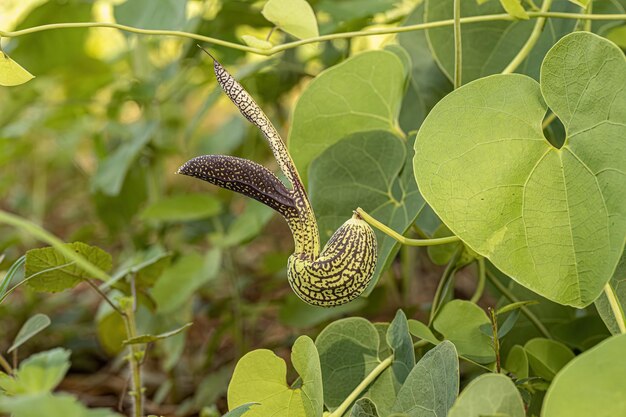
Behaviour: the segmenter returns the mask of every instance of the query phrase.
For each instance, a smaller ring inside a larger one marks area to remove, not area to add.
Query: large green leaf
[[[445,417],[457,397],[459,389],[459,366],[456,349],[450,341],[444,341],[429,351],[424,356],[413,368],[399,392],[392,412],[403,413],[410,417]]]
[[[462,82],[466,83],[485,76],[501,72],[517,54],[529,37],[535,24],[535,19],[525,20],[504,21],[500,20],[473,23],[462,27],[462,48],[463,52],[462,71]],[[536,46],[516,71],[538,78],[541,61],[548,50],[558,39],[574,30],[575,21],[567,19],[548,19]],[[452,26],[430,29],[426,31],[433,55],[450,79],[454,71],[454,43]],[[485,2],[472,0],[461,2],[461,15],[465,17],[504,13],[504,10],[500,2],[494,0]],[[453,0],[426,0],[425,21],[431,22],[453,18]],[[580,10],[566,0],[556,0],[551,7],[551,11],[570,12]]]
[[[411,336],[409,332],[408,322],[406,316],[402,310],[398,310],[394,319],[391,323],[387,331],[386,338],[387,343],[391,348],[394,355],[394,359],[391,367],[396,380],[402,385],[415,364],[415,354]]]
[[[317,21],[313,10],[306,0],[268,0],[262,11],[264,17],[286,32],[300,39],[315,37],[319,36]]]
[[[527,378],[529,374],[529,362],[527,354],[523,347],[519,345],[514,345],[509,351],[504,367],[518,379]]]
[[[289,137],[289,150],[305,184],[308,177],[308,168],[312,160],[333,144],[351,133],[374,130],[398,131],[397,120],[406,77],[405,68],[401,60],[396,54],[386,51],[368,51],[350,58],[318,75],[309,85],[297,102],[294,112],[292,126]]]
[[[593,14],[622,14],[626,13],[626,0],[593,0]],[[617,20],[600,20],[592,21],[592,32],[596,33],[603,36],[607,36],[611,30],[619,26],[624,26],[624,19]]]
[[[480,331],[480,327],[484,325],[490,326],[489,319],[483,310],[475,304],[465,300],[453,300],[444,305],[444,306],[435,319],[433,323],[434,328],[439,332],[448,340],[454,343],[459,354],[480,363],[492,363],[495,359],[495,355],[490,337]]]
[[[55,292],[61,291],[72,287],[76,285],[81,281],[85,279],[94,279],[90,275],[52,247],[41,248],[29,250],[26,254],[25,273],[25,278],[29,278],[28,285],[38,291]],[[92,246],[79,242],[66,244],[66,246],[85,258],[89,262],[104,271],[109,271],[112,266],[112,259],[110,255],[98,247]]]
[[[556,340],[562,342],[572,349],[580,351],[586,351],[611,335],[607,326],[597,314],[590,314],[580,317],[578,317],[568,323],[564,323],[553,327],[552,334]]]
[[[128,172],[132,167],[141,151],[150,141],[158,126],[157,123],[152,122],[147,124],[141,123],[132,126],[131,130],[132,138],[122,144],[111,154],[101,161],[95,174],[92,179],[92,189],[100,191],[107,196],[116,196],[121,192]]]
[[[530,366],[534,374],[550,382],[561,368],[574,358],[574,353],[562,343],[553,340],[541,338],[534,338],[527,342],[524,346]]]
[[[548,53],[542,67],[541,86],[530,78],[519,75],[499,75],[477,80],[451,93],[434,108],[418,133],[414,163],[415,175],[422,194],[451,230],[474,250],[489,259],[494,265],[521,284],[549,299],[562,304],[582,307],[594,302],[613,273],[623,249],[626,235],[626,197],[623,165],[626,155],[626,61],[622,52],[614,44],[593,34],[578,32],[564,38]],[[542,135],[541,123],[547,109],[546,102],[567,128],[567,140],[561,149],[553,148]]]
[[[366,320],[361,318],[349,318],[333,322],[322,331],[316,339],[316,345],[320,355],[324,393],[324,401],[327,408],[334,411],[384,358],[379,358],[378,353],[380,339],[376,327]],[[369,397],[380,407],[379,399],[386,403],[390,399],[383,396],[395,396],[395,389],[392,369],[387,369],[375,382],[370,388]]]
[[[402,102],[402,106],[399,118],[400,125],[405,132],[409,132],[418,128],[434,105],[452,90],[452,84],[439,67],[432,55],[427,42],[425,31],[413,31],[398,34],[398,42],[407,52],[411,59],[411,69],[409,75],[409,82],[407,90]],[[410,25],[423,23],[424,3],[420,3],[405,20],[404,25]]]
[[[424,205],[423,200],[417,189],[412,173],[410,159],[407,155],[407,145],[393,134],[386,131],[374,131],[352,134],[329,148],[312,162],[310,172],[310,195],[312,204],[317,217],[323,243],[352,215],[352,211],[360,207],[399,233],[403,233],[409,228]],[[378,245],[378,263],[368,290],[371,291],[381,275],[396,254],[399,246],[396,240],[375,229]]]
[[[111,308],[107,303],[103,302],[100,306],[96,315],[96,334],[100,345],[105,352],[110,356],[114,356],[120,353],[124,348],[123,341],[127,339],[126,329],[124,321],[120,314]]]
[[[256,405],[259,403],[246,403],[239,406],[225,414],[223,417],[240,417],[246,414],[249,409],[254,405]]]
[[[0,86],[14,86],[23,84],[35,77],[4,53],[0,52]]]
[[[540,303],[525,306],[524,309],[538,318],[549,334],[557,326],[569,323],[575,318],[578,310],[571,307],[561,305],[548,300],[527,289],[496,269],[491,265],[487,264],[488,273],[492,274],[506,289],[516,300],[536,300]],[[500,349],[502,358],[506,356],[510,349],[517,345],[523,346],[528,340],[538,337],[544,337],[547,335],[540,331],[533,322],[529,320],[525,314],[520,315],[511,331],[505,337],[501,339]],[[510,299],[500,293],[495,292],[493,288],[488,287],[490,293],[499,298],[497,305],[499,307],[510,304]]]
[[[127,0],[127,1],[114,7],[114,12],[115,20],[121,24],[137,27],[144,29],[171,30],[179,30],[184,29],[186,21],[186,10],[187,0]]]
[[[46,328],[51,324],[51,320],[47,315],[43,314],[36,314],[29,318],[20,329],[11,346],[6,352],[9,353],[18,348],[27,341]]]
[[[30,34],[25,37],[13,38],[11,42],[15,47],[12,53],[12,58],[38,76],[54,73],[67,75],[65,79],[67,84],[54,83],[59,89],[66,85],[66,94],[71,97],[82,96],[82,93],[94,94],[94,88],[110,80],[111,66],[89,56],[86,52],[86,45],[90,32],[90,28],[76,28],[69,30],[44,31]],[[14,30],[21,30],[47,24],[79,22],[86,22],[92,20],[93,6],[92,2],[53,0],[43,2],[38,2],[38,6],[26,13]],[[78,73],[81,77],[80,82],[74,78]],[[84,76],[89,73],[89,77]]]
[[[51,392],[63,379],[70,366],[69,358],[71,351],[60,348],[56,348],[49,351],[41,352],[33,355],[21,362],[13,377],[0,373],[0,388],[10,395],[25,394],[38,394]]]
[[[220,213],[221,208],[221,204],[219,199],[210,194],[204,193],[200,194],[184,194],[174,195],[154,203],[147,207],[143,212],[141,216],[145,219],[161,221],[191,221],[213,216]]]
[[[258,235],[269,221],[275,212],[269,207],[261,203],[254,200],[247,201],[245,210],[240,214],[230,223],[225,231],[214,231],[208,236],[215,246],[225,248],[238,246]]]
[[[463,390],[454,404],[450,411],[449,417],[474,417],[493,416],[524,417],[526,415],[523,402],[519,392],[511,379],[501,374],[485,374],[475,379]]]
[[[542,417],[586,417],[591,416],[600,417],[626,416],[626,384],[624,384],[624,375],[626,375],[626,361],[623,356],[626,351],[626,335],[618,335],[610,338],[574,359],[559,372],[547,391],[542,412]]]
[[[249,417],[263,417],[267,416],[284,417],[320,417],[323,410],[322,382],[319,357],[315,345],[311,339],[306,336],[301,336],[296,341],[292,350],[292,362],[301,379],[301,383],[298,388],[292,389],[286,382],[286,363],[269,350],[261,349],[250,352],[240,359],[236,367],[228,389],[228,405],[231,410],[246,403],[255,402],[260,403],[250,409],[244,416]]]
[[[394,404],[395,399],[401,387],[415,364],[415,357],[413,344],[411,336],[409,332],[408,322],[403,311],[398,310],[394,319],[389,325],[378,323],[374,326],[379,332],[378,359],[382,360],[393,354],[393,360],[391,366],[383,371],[370,386],[366,395],[372,400],[376,407],[379,414],[385,416],[389,415]]]
[[[350,414],[350,417],[378,417],[379,415],[376,406],[372,401],[367,398],[361,398],[355,402]]]
[[[153,296],[157,303],[159,313],[172,313],[176,311],[189,301],[196,290],[209,281],[216,277],[220,269],[221,263],[221,250],[213,248],[204,256],[194,253],[183,256],[163,272],[153,287]]]
[[[90,409],[81,404],[75,397],[65,394],[52,395],[47,394],[23,395],[12,397],[0,397],[0,411],[9,412],[14,417],[39,417],[44,416],[83,417],[122,417],[121,415],[110,410],[100,408],[98,409]]]

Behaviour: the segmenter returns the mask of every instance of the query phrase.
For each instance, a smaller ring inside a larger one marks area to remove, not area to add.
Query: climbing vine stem
[[[86,22],[60,23],[37,26],[15,31],[0,31],[0,37],[11,38],[49,30],[76,28],[112,28],[136,34],[169,36],[193,39],[210,44],[231,48],[261,55],[270,56],[286,50],[295,48],[304,45],[338,39],[349,39],[357,37],[390,34],[415,31],[454,25],[454,19],[443,20],[412,25],[329,34],[281,44],[267,49],[257,48],[193,33],[181,31],[142,29],[116,23],[100,22]],[[554,12],[528,12],[529,18],[553,18],[591,20],[626,20],[626,14],[597,14]],[[512,21],[516,19],[506,13],[480,16],[470,16],[459,19],[460,24],[467,24],[494,21]]]
[[[462,83],[462,46],[461,23],[461,17],[460,0],[454,0],[453,10],[454,26],[454,45],[455,49],[454,84],[454,88],[456,89],[460,87]]]
[[[479,301],[483,294],[486,280],[486,271],[485,262],[484,258],[480,257],[477,261],[477,276],[478,274],[477,285],[475,290],[470,300],[471,302],[475,303]]]
[[[550,14],[548,12],[552,3],[552,0],[544,0],[540,12],[542,16],[537,18],[535,25],[528,39],[522,48],[509,64],[501,73],[506,74],[514,72],[521,63],[525,60],[536,44],[540,37],[545,24],[546,18],[544,15]]]
[[[402,244],[410,246],[428,246],[439,245],[457,242],[460,240],[457,236],[451,236],[439,238],[425,239],[409,239],[385,225],[371,216],[361,208],[357,208],[356,213],[364,220],[372,226],[377,229],[396,240]]]
[[[587,19],[584,23],[583,29],[590,32],[592,29],[592,21]],[[589,0],[589,2],[586,9],[586,14],[591,15],[592,15],[593,11],[593,0]]]

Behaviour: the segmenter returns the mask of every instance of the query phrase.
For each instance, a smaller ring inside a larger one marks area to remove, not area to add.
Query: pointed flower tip
[[[186,162],[176,170],[175,174],[180,174],[185,175],[186,173],[186,169],[188,162]]]
[[[197,43],[197,47],[201,49],[204,52],[216,63],[217,61],[213,55],[205,48],[202,45],[198,44]]]

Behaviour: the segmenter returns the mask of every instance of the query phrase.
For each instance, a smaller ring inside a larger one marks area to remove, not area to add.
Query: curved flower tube
[[[208,155],[196,157],[183,165],[177,173],[197,178],[247,196],[263,203],[281,214],[286,220],[294,237],[295,249],[288,262],[288,280],[295,293],[304,301],[313,305],[328,307],[344,304],[359,296],[367,287],[375,270],[377,259],[377,245],[374,233],[370,226],[356,213],[335,232],[321,252],[318,228],[312,208],[300,177],[283,141],[268,118],[252,98],[222,65],[209,54],[213,58],[215,75],[222,89],[244,116],[263,133],[281,170],[291,185],[291,190],[268,169],[250,160],[224,155]]]

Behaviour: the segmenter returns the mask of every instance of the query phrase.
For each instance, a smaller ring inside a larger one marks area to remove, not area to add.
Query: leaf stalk
[[[357,400],[358,398],[373,381],[385,370],[393,363],[394,355],[392,354],[375,367],[367,376],[348,396],[340,405],[340,406],[331,413],[328,417],[339,417],[343,416],[353,402]]]
[[[413,246],[430,246],[454,243],[461,240],[457,236],[451,236],[439,238],[423,239],[413,239],[407,238],[387,226],[370,215],[361,208],[357,208],[356,213],[364,220],[372,226],[404,245]]]

